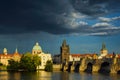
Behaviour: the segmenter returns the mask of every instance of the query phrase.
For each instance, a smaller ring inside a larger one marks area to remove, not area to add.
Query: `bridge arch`
[[[72,62],[69,62],[68,67],[68,69],[67,69],[69,73],[71,70],[71,68],[73,64]]]
[[[92,73],[93,63],[89,62],[87,65],[87,69],[86,67],[85,72]]]
[[[108,62],[105,62],[101,63],[101,64],[99,72],[102,73],[110,73],[110,63]]]
[[[119,71],[118,69],[117,74],[120,74],[120,70]]]
[[[73,71],[78,72],[79,72],[80,64],[81,63],[76,63],[75,66],[75,70]]]

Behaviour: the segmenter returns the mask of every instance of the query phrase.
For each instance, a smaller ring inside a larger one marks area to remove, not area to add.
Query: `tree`
[[[8,64],[7,68],[9,70],[18,70],[19,68],[19,62],[12,59],[11,59],[9,60],[8,61],[9,66]]]
[[[40,65],[41,61],[40,57],[37,55],[32,55],[32,54],[28,52],[29,53],[25,53],[21,58],[20,63],[20,68],[27,71],[36,71],[37,66]]]
[[[32,60],[35,67],[37,68],[37,65],[38,67],[41,63],[41,58],[37,55],[33,55],[33,56]]]
[[[16,61],[13,59],[8,60],[9,65],[7,67],[8,70],[17,70],[21,69],[25,71],[36,71],[37,66],[41,64],[41,58],[37,55],[32,55],[32,54],[28,52],[29,53],[24,53],[26,54],[22,55],[20,62]]]
[[[52,61],[48,60],[45,67],[45,71],[51,72],[52,70],[53,72],[53,65]]]

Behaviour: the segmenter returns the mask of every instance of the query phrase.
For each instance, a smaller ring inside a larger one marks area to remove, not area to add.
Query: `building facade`
[[[7,66],[8,64],[8,60],[12,59],[16,61],[20,61],[20,59],[22,55],[18,53],[17,47],[14,53],[12,54],[8,54],[8,52],[6,48],[5,49],[4,47],[3,52],[4,53],[0,54],[0,63],[2,63],[2,64]]]
[[[71,54],[69,55],[69,59],[70,63],[72,61],[80,61],[81,57],[81,55],[79,54]]]
[[[43,52],[41,47],[38,42],[33,46],[32,53],[34,56],[36,54],[40,57],[41,61],[41,65],[38,66],[37,69],[44,69],[47,61],[49,60],[53,61],[52,60],[51,54],[47,53],[45,53]]]

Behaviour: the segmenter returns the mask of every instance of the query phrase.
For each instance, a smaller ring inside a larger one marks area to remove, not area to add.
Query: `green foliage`
[[[35,67],[31,64],[33,64],[32,61],[32,55],[29,53],[25,53],[27,54],[22,55],[20,62],[20,68],[24,70],[30,71],[34,71],[35,69]]]
[[[11,59],[9,60],[8,61],[9,65],[7,67],[8,70],[18,70],[19,68],[19,62],[17,61],[13,61],[15,60]]]
[[[41,59],[38,55],[34,55],[32,59],[34,66],[36,67],[41,64]]]
[[[45,67],[45,71],[51,72],[52,70],[53,72],[53,65],[52,61],[48,60]]]
[[[32,55],[31,53],[28,53],[24,54],[21,58],[20,64],[20,68],[28,71],[36,71],[37,66],[40,65],[41,61],[39,56],[37,55]]]
[[[1,64],[0,62],[0,66],[3,66],[2,62]]]
[[[12,59],[8,61],[9,63],[9,65],[7,67],[8,70],[17,70],[21,69],[25,71],[36,71],[37,66],[41,64],[41,60],[39,56],[37,55],[33,55],[30,53],[24,53],[26,54],[22,55],[20,62],[15,61]]]
[[[0,70],[7,70],[7,66],[6,66],[1,63],[0,64]]]
[[[3,65],[1,67],[0,65],[0,70],[7,70],[7,66]]]

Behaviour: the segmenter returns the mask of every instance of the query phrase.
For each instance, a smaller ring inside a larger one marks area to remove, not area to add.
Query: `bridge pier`
[[[111,64],[110,74],[111,73],[117,73],[117,72],[119,69],[119,65],[117,64],[118,62],[118,60],[116,56],[113,58],[113,64]]]
[[[74,64],[73,66],[72,64],[71,69],[70,71],[74,71],[75,69]]]
[[[118,65],[116,64],[112,64],[111,66],[110,73],[117,73]]]
[[[68,67],[69,66],[65,65],[62,67],[62,71],[67,71]]]
[[[81,64],[79,68],[79,71],[83,71],[81,72],[85,71],[86,67],[87,69],[86,61],[86,57],[82,59]]]
[[[88,66],[82,65],[80,65],[79,70],[81,72],[85,71],[87,67]]]
[[[75,65],[74,67],[75,62],[73,61],[74,62],[69,62],[68,67],[68,71],[70,72],[75,70]]]
[[[68,67],[68,65],[65,61],[62,65],[61,71],[62,70],[63,71],[67,71]]]
[[[100,65],[93,65],[92,69],[93,67],[92,72],[98,72],[100,69]]]

